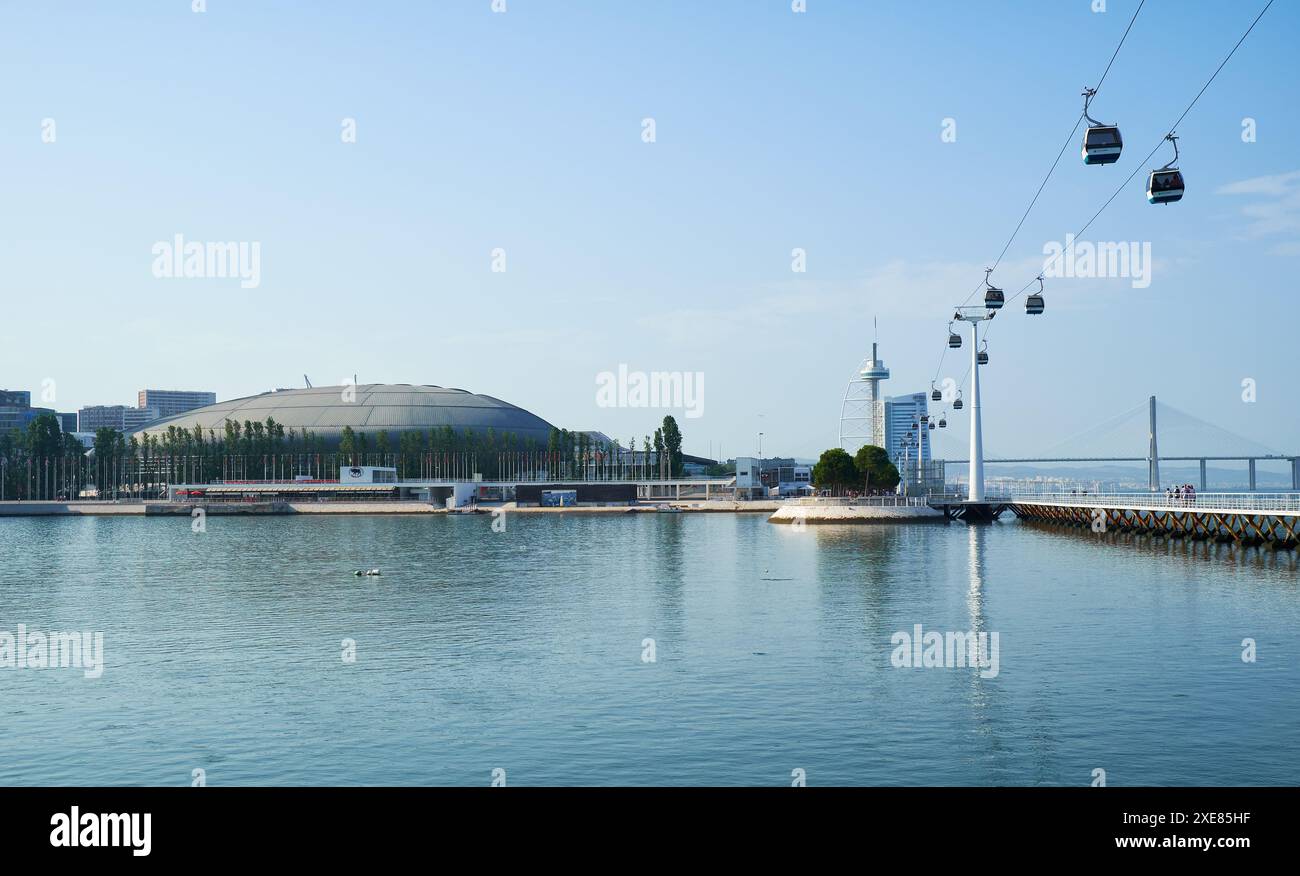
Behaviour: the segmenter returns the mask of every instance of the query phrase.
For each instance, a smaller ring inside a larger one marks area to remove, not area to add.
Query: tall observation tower
[[[890,378],[890,373],[884,362],[878,358],[877,343],[873,341],[871,358],[863,362],[856,373],[849,380],[843,402],[840,424],[839,445],[853,456],[862,445],[870,444],[886,447],[884,401],[880,391],[880,381]]]

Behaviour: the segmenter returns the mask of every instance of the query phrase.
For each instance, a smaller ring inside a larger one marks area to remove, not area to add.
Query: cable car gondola
[[[1146,194],[1148,202],[1152,204],[1165,204],[1179,201],[1183,197],[1185,185],[1183,176],[1176,166],[1178,159],[1177,134],[1171,133],[1164,138],[1174,144],[1175,153],[1174,159],[1162,168],[1150,172]]]
[[[989,282],[989,276],[993,268],[986,268],[986,281],[985,306],[990,310],[996,310],[1002,308],[1005,302],[1005,297],[1003,291],[999,288],[992,286]]]
[[[947,426],[946,417],[942,416],[941,417],[938,423],[939,428],[946,428]]]
[[[977,354],[977,365],[984,365],[988,364],[987,341],[985,341],[982,348]]]
[[[932,383],[931,401],[942,401],[942,392],[934,387],[933,381]]]
[[[952,331],[950,322],[949,328],[948,343],[949,348],[955,349],[962,347],[962,339],[960,335]]]
[[[954,410],[961,410],[963,407],[963,402],[961,397],[960,390],[958,392],[958,397],[954,401],[952,406]]]
[[[1122,138],[1117,125],[1106,125],[1095,120],[1088,113],[1089,103],[1097,90],[1087,87],[1083,93],[1085,101],[1083,114],[1089,123],[1083,140],[1082,157],[1085,165],[1097,165],[1112,164],[1119,159],[1122,149]]]
[[[928,425],[929,430],[933,430],[937,427],[936,426],[935,422],[931,421]]]
[[[1030,315],[1035,315],[1042,314],[1045,309],[1045,302],[1043,294],[1043,279],[1041,275],[1037,278],[1040,284],[1040,289],[1035,293],[1030,294],[1026,300],[1026,313]]]

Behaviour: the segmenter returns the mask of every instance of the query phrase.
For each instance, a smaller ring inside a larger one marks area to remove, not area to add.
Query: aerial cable
[[[1268,0],[1264,7],[1182,113],[1156,145],[1075,235],[1076,240],[1086,231],[1162,147],[1165,143],[1175,136],[1174,132],[1183,121],[1265,14],[1273,4],[1274,0]],[[1036,278],[1028,283],[1007,301],[1014,301],[1037,282]],[[1043,269],[1043,273],[1047,272],[1063,254],[1062,250]]]
[[[1141,0],[1126,28],[1096,86],[1085,90],[1085,109],[1075,120],[1056,157],[1025,210],[1015,228],[993,264],[995,270],[1016,238],[1023,225],[1052,176],[1066,150],[1073,141],[1079,126],[1086,118],[1095,123],[1087,114],[1087,102],[1099,91],[1107,76],[1138,16],[1146,0]],[[972,292],[962,303],[967,303],[976,292]]]

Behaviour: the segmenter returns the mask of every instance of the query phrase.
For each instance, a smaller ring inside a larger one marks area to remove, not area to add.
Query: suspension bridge
[[[1163,489],[1160,473],[1160,463],[1192,463],[1200,469],[1194,486],[1203,493],[1209,489],[1209,462],[1243,464],[1249,493],[1259,488],[1258,463],[1279,463],[1288,469],[1291,490],[1300,491],[1300,455],[1285,453],[1225,429],[1151,397],[1148,401],[1046,448],[1041,455],[1015,457],[984,454],[983,465],[1008,464],[1043,465],[1088,463],[1143,464],[1147,470],[1147,488],[1155,493]],[[942,460],[944,467],[951,465],[969,466],[969,458]]]
[[[974,453],[966,460],[943,460],[946,464],[966,464],[971,475],[966,496],[935,496],[930,503],[949,516],[973,521],[995,519],[1008,509],[1021,519],[1091,528],[1095,532],[1132,532],[1167,538],[1295,548],[1300,540],[1300,456],[1282,453],[1160,402],[1153,395],[1147,402],[1051,447],[1043,457],[982,458]],[[1085,491],[1049,493],[1015,492],[1001,497],[984,494],[983,465],[998,463],[1050,464],[1071,463],[1144,463],[1147,470],[1147,493],[1089,493]],[[1249,482],[1249,492],[1207,493],[1207,466],[1212,461],[1246,462]],[[1292,491],[1285,493],[1257,492],[1257,464],[1263,460],[1288,464]],[[1160,476],[1161,462],[1194,462],[1199,464],[1200,488],[1164,488]],[[1102,448],[1115,447],[1118,440],[1131,447],[1140,439],[1134,428],[1142,426],[1147,430],[1145,455],[1109,455]],[[978,407],[972,407],[972,449],[980,451]],[[1162,440],[1176,451],[1161,453]],[[1162,436],[1161,423],[1168,423]]]

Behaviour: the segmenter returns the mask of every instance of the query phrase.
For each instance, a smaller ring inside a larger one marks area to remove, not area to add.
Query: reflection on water
[[[1276,549],[1267,545],[1255,546],[1239,545],[1233,542],[1155,537],[1146,534],[1111,530],[1104,533],[1093,533],[1090,529],[1038,521],[1022,521],[1019,525],[1045,533],[1068,538],[1075,538],[1119,549],[1134,550],[1150,555],[1158,555],[1177,562],[1213,563],[1235,567],[1300,572],[1300,549]]]
[[[983,606],[983,588],[984,552],[983,547],[986,527],[978,525],[971,525],[967,527],[969,567],[969,585],[967,602],[970,614],[970,630],[977,632],[985,630]]]
[[[195,535],[186,519],[0,519],[0,629],[102,630],[107,667],[98,682],[61,670],[0,669],[1,783],[185,784],[196,767],[218,784],[486,784],[493,768],[506,768],[512,784],[788,784],[792,768],[805,768],[810,784],[1087,784],[1100,766],[1111,784],[1292,784],[1300,782],[1300,589],[1294,554],[1052,529],[1007,521],[985,526],[774,526],[758,515],[709,514],[514,515],[500,534],[485,516],[209,519],[207,534]],[[927,630],[999,633],[1001,669],[991,679],[970,668],[907,669],[891,666],[891,636],[920,624]],[[1248,636],[1259,642],[1259,663],[1242,664],[1239,643]],[[357,642],[356,663],[340,660],[341,640]],[[351,570],[376,566],[383,578],[356,579]],[[656,640],[656,661],[642,660],[645,638]]]
[[[968,685],[967,698],[971,732],[984,759],[1001,771],[1008,769],[1008,757],[1013,754],[1002,742],[997,728],[1012,716],[995,714],[1000,705],[998,680],[986,678],[977,670],[967,672]],[[986,525],[966,525],[968,586],[966,599],[969,631],[976,635],[983,633],[998,635],[999,665],[1001,660],[1001,630],[989,625],[986,617],[985,574],[986,541],[990,535],[990,527]]]

